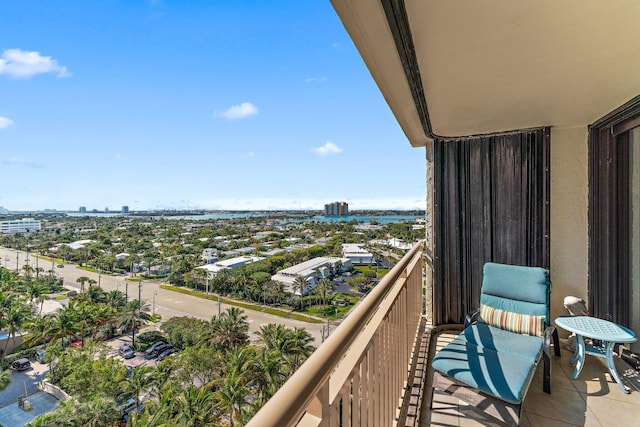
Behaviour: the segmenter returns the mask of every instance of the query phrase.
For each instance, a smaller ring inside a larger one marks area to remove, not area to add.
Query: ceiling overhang
[[[579,0],[516,2],[508,0],[457,1],[393,0],[332,0],[334,7],[412,146],[424,146],[435,137],[450,138],[546,126],[566,127],[587,125],[640,94],[640,4],[635,0]]]

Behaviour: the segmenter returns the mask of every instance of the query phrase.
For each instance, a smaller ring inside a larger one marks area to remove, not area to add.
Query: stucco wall
[[[588,134],[586,126],[577,128],[551,129],[551,246],[550,250],[551,262],[550,268],[552,284],[551,307],[551,315],[552,319],[560,315],[568,314],[563,305],[564,296],[573,295],[587,300],[588,260]]]

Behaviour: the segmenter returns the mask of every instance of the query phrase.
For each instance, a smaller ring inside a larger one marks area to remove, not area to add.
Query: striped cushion
[[[545,316],[538,316],[522,314],[499,309],[483,304],[481,304],[480,316],[483,321],[488,324],[508,331],[535,336],[542,337],[545,329]]]

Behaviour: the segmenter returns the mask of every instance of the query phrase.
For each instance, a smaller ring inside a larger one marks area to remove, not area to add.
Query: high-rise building
[[[81,213],[85,213],[87,212],[87,208],[84,206],[80,206],[79,208],[79,212]]]
[[[125,214],[128,214],[129,212],[129,207],[125,205],[123,205],[122,208],[121,212]]]
[[[349,216],[348,203],[344,202],[332,202],[334,203],[325,204],[324,209],[324,216]]]

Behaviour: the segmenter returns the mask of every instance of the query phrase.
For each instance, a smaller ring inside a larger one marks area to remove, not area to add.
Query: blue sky
[[[425,206],[424,150],[411,148],[328,0],[286,1],[153,1],[147,0],[55,1],[3,0],[0,25],[0,206],[13,210],[118,208],[127,204],[131,210],[165,208],[242,209],[321,209],[324,203],[344,199],[352,209],[388,208],[421,209]]]

